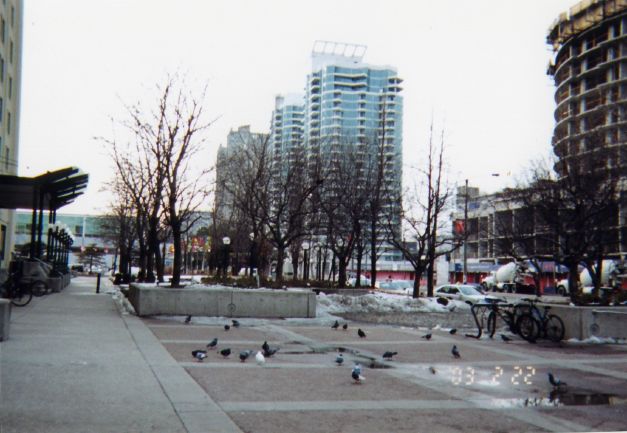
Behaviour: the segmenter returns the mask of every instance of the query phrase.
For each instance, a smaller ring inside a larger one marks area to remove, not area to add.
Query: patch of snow
[[[119,287],[113,286],[107,289],[105,293],[111,294],[113,300],[116,304],[121,314],[126,315],[130,314],[132,315],[136,315],[136,313],[133,306],[119,289]]]
[[[627,344],[627,339],[619,339],[611,337],[602,337],[592,336],[584,340],[580,340],[576,338],[572,338],[566,341],[567,343],[578,344]]]
[[[338,294],[319,296],[317,298],[317,307],[318,315],[325,314],[352,313],[362,313],[381,312],[392,313],[396,312],[403,313],[425,312],[446,313],[457,311],[465,311],[470,310],[470,306],[464,302],[452,300],[445,306],[437,302],[436,298],[408,298],[408,296],[378,292],[359,296],[342,295]]]

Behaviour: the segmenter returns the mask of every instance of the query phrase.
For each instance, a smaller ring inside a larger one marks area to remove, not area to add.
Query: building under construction
[[[569,163],[584,160],[595,164],[594,169],[603,170],[609,175],[619,178],[618,187],[620,196],[617,217],[608,229],[615,240],[612,253],[624,259],[627,252],[627,0],[586,0],[580,2],[559,16],[549,29],[547,42],[552,45],[555,55],[554,60],[549,66],[548,72],[554,79],[556,88],[555,95],[556,106],[555,115],[556,124],[552,142],[554,151],[559,160],[555,168],[560,175],[566,175]]]

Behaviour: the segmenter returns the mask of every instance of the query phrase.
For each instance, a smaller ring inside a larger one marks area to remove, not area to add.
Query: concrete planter
[[[565,327],[565,339],[575,338],[581,340],[583,340],[591,337],[625,339],[627,338],[627,308],[621,307],[585,307],[557,306],[553,305],[551,308],[551,313],[557,315],[563,320]]]
[[[6,341],[9,337],[10,321],[11,309],[11,302],[7,299],[0,299],[0,341]]]
[[[128,293],[128,297],[138,315],[142,316],[155,315],[184,315],[271,318],[313,318],[316,314],[316,295],[310,290],[293,290],[289,291],[261,289],[241,289],[206,287],[199,287],[175,289],[137,284],[131,284]]]

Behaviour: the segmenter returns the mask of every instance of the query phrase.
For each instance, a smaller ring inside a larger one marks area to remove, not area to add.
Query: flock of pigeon
[[[255,360],[258,365],[264,365],[266,359],[271,357],[278,352],[280,348],[271,348],[265,340],[261,347],[262,351],[257,351],[255,355]],[[207,358],[207,354],[209,350],[217,350],[218,338],[213,338],[206,346],[206,350],[200,349],[196,349],[191,352],[192,356],[199,362],[201,362]],[[254,352],[253,350],[244,350],[239,353],[239,358],[241,362],[246,362],[247,360]],[[232,320],[232,324],[224,324],[224,330],[228,331],[232,328],[240,328],[240,323],[236,320]],[[223,348],[218,353],[224,358],[228,358],[232,352],[231,348]],[[188,316],[184,322],[188,324],[191,320],[191,316]]]
[[[257,351],[255,355],[255,361],[260,366],[265,364],[266,358],[270,358],[280,350],[280,347],[271,348],[266,340],[261,346],[261,351]],[[191,352],[192,356],[200,363],[207,357],[208,350],[217,349],[218,342],[218,338],[213,338],[206,346],[206,350],[196,349]],[[365,378],[362,374],[361,365],[356,362],[351,371],[351,376],[355,383],[359,384],[364,382]],[[566,383],[557,378],[550,372],[548,374],[549,383],[557,390],[563,391],[566,387]],[[244,350],[239,353],[239,358],[241,362],[246,362],[249,357],[253,354],[254,350]],[[240,328],[240,322],[232,319],[231,324],[224,324],[224,330],[228,331],[232,328]],[[344,331],[348,331],[348,323],[341,325],[337,319],[331,327],[333,330],[337,330],[341,327]],[[385,351],[381,357],[385,360],[391,360],[399,352]],[[218,352],[224,358],[228,358],[232,353],[231,348],[224,348]],[[461,355],[456,345],[452,346],[451,353],[455,359],[460,359]],[[343,354],[339,353],[335,358],[335,362],[338,366],[342,366],[344,362]],[[357,328],[357,335],[362,339],[367,337],[366,333],[360,328]],[[428,333],[420,337],[429,341],[432,339],[432,333]],[[505,335],[501,334],[502,340],[507,343],[512,340]],[[191,323],[191,314],[184,319],[186,324]],[[456,335],[457,329],[453,328],[448,333],[452,335]],[[436,374],[435,367],[428,367],[431,373]]]

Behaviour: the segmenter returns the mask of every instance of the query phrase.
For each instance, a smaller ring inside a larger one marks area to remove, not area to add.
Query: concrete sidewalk
[[[35,299],[26,307],[12,309],[10,340],[0,343],[0,433],[25,432],[240,432],[230,419],[172,357],[137,317],[119,314],[110,294],[95,294],[96,278],[78,277],[62,292]],[[110,283],[103,278],[103,292]]]

